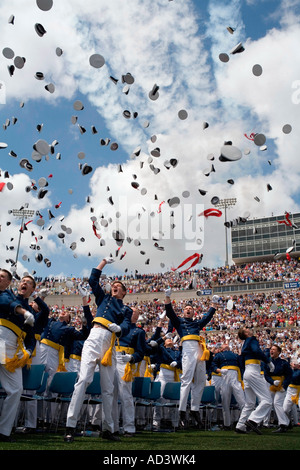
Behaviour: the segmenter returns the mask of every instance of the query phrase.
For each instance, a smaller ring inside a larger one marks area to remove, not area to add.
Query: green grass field
[[[13,434],[14,442],[6,443],[0,443],[0,451],[21,451],[110,451],[114,454],[119,454],[126,451],[134,452],[149,451],[153,453],[162,452],[172,452],[189,451],[189,455],[201,451],[251,451],[300,450],[300,427],[295,427],[284,434],[274,434],[271,429],[263,429],[261,436],[251,432],[245,435],[238,434],[233,431],[206,431],[192,430],[172,432],[141,432],[132,437],[123,437],[120,442],[113,442],[104,440],[100,437],[76,437],[74,443],[65,443],[63,439],[63,430],[56,433],[51,432],[25,435]]]

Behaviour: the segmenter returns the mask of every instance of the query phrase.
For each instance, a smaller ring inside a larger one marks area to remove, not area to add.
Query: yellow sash
[[[49,346],[58,351],[59,361],[57,372],[64,372],[67,370],[65,366],[65,360],[64,351],[64,347],[61,345],[45,338],[41,340],[42,345],[43,344],[45,344]]]
[[[171,367],[170,365],[166,364],[161,364],[160,367],[166,369],[170,370],[174,372],[174,380],[175,382],[179,382],[180,381],[180,377],[179,375],[182,371],[176,367]]]
[[[200,359],[201,361],[205,361],[209,359],[210,355],[210,353],[206,346],[206,344],[204,338],[198,335],[185,335],[187,336],[183,336],[181,339],[182,342],[188,340],[194,340],[198,342],[202,347],[203,349],[203,353]]]
[[[260,365],[261,363],[261,361],[256,359],[250,359],[245,361],[245,365],[253,364],[257,364]]]
[[[275,382],[275,380],[279,380],[280,382],[281,383],[277,386],[273,385],[275,384],[271,385],[270,386],[270,391],[275,392],[277,392],[281,390],[282,384],[284,380],[284,376],[271,376],[271,377]]]
[[[150,357],[148,356],[144,356],[144,358],[142,359],[144,359],[146,363],[146,367],[144,375],[144,377],[148,377],[153,378],[153,375],[152,371],[150,367],[151,366]]]
[[[115,344],[116,338],[116,334],[112,333],[110,346],[106,352],[105,353],[100,363],[104,366],[111,366],[112,364],[112,352]],[[107,328],[112,324],[112,322],[102,317],[95,317],[92,322],[98,323]]]
[[[131,382],[133,381],[133,377],[137,374],[134,374],[135,368],[136,368],[135,364],[132,364],[128,362],[126,363],[124,374],[122,378],[125,382]],[[118,346],[120,345],[116,346],[116,351],[119,352],[124,352],[127,354],[133,354],[134,352],[134,348],[123,346]]]
[[[72,359],[76,360],[81,361],[81,356],[73,354],[71,354],[70,357],[70,359]]]
[[[30,367],[31,359],[27,351],[25,350],[24,341],[26,334],[23,330],[13,323],[8,320],[4,319],[0,319],[0,325],[5,327],[9,329],[15,333],[17,337],[17,341],[18,345],[15,355],[11,358],[6,357],[5,362],[5,368],[10,372],[15,372],[16,368],[23,367],[26,365]],[[23,356],[18,358],[18,353],[22,350]]]
[[[229,366],[225,366],[220,369],[236,370],[238,375],[238,380],[241,384],[243,389],[244,389],[244,385],[242,380],[240,368],[236,366],[232,366],[228,365]]]
[[[290,384],[289,387],[294,388],[298,391],[297,392],[296,395],[292,396],[291,399],[294,404],[298,404],[300,392],[300,385],[298,385]]]
[[[116,351],[119,352],[123,352],[123,351],[127,354],[133,354],[135,352],[134,348],[123,346],[118,346],[120,345],[116,346]]]

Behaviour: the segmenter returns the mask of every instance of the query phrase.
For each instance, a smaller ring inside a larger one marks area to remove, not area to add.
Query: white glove
[[[158,344],[156,341],[152,340],[149,342],[149,345],[152,347],[156,347]]]
[[[226,375],[228,373],[228,369],[221,369],[221,375]]]
[[[177,366],[177,362],[176,361],[172,361],[174,362],[171,362],[170,366],[172,367],[176,367]]]
[[[275,370],[275,367],[273,363],[271,362],[269,362],[268,365],[269,368],[271,373]]]
[[[78,288],[79,293],[83,299],[83,297],[87,297],[89,295],[88,290],[81,285],[79,285]]]
[[[133,356],[130,354],[123,354],[125,355],[121,355],[121,361],[126,363],[131,361],[131,360]]]
[[[280,380],[275,380],[273,384],[276,388],[280,383]]]
[[[121,327],[115,323],[111,323],[108,327],[108,330],[114,333],[120,333],[121,331]]]
[[[24,315],[24,320],[25,318],[24,324],[27,324],[33,327],[35,322],[35,318],[33,314],[31,312],[27,311],[26,311]]]
[[[173,335],[171,332],[168,332],[165,336],[166,339],[172,339]]]
[[[156,366],[155,364],[151,364],[150,367],[151,370],[153,370],[157,367]]]
[[[159,317],[161,320],[165,319],[166,315],[166,311],[164,310],[162,314],[159,315]]]
[[[171,288],[167,288],[169,289],[165,289],[165,293],[166,297],[171,297],[172,292]]]
[[[220,297],[217,295],[213,295],[212,300],[213,303],[219,303]]]
[[[111,257],[107,257],[103,259],[106,261],[106,264],[110,264],[114,262],[114,259]]]
[[[42,298],[44,299],[48,294],[49,296],[49,290],[46,288],[42,288],[44,289],[41,289],[37,295]]]

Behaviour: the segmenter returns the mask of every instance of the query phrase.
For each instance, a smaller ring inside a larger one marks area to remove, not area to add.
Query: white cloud
[[[139,223],[156,229],[160,216],[155,210],[163,200],[162,210],[167,220],[165,228],[170,226],[166,200],[177,195],[183,204],[204,204],[208,207],[213,196],[238,198],[229,216],[238,217],[249,211],[253,217],[297,209],[298,174],[297,153],[299,146],[299,128],[298,107],[291,100],[292,82],[300,77],[297,53],[299,26],[288,17],[282,30],[273,29],[256,41],[247,38],[242,16],[240,1],[226,2],[219,9],[219,2],[209,1],[207,18],[197,18],[191,2],[145,2],[141,0],[127,1],[73,1],[54,2],[53,10],[45,13],[23,1],[3,2],[0,8],[2,45],[13,48],[16,54],[26,57],[25,69],[16,71],[13,77],[7,79],[7,99],[45,99],[58,105],[63,97],[73,101],[79,92],[94,106],[105,121],[107,129],[125,151],[122,173],[118,173],[116,163],[95,169],[90,179],[91,205],[73,206],[63,222],[73,230],[62,243],[58,242],[59,221],[55,220],[52,230],[45,235],[45,248],[54,255],[54,246],[68,257],[77,256],[80,261],[91,252],[93,260],[115,250],[116,244],[106,238],[105,248],[101,246],[92,229],[91,215],[99,218],[105,208],[111,220],[106,231],[101,225],[101,235],[106,237],[117,221],[128,227],[129,219],[116,217],[117,202],[124,198],[128,208],[140,209],[140,218],[130,216],[132,226]],[[154,248],[152,240],[143,240],[142,248],[127,242],[119,251],[119,256],[126,249],[126,256],[115,265],[118,270],[157,271],[163,262],[167,268],[176,265],[192,253],[186,250],[184,241],[164,239],[165,252]],[[225,251],[224,220],[210,217],[204,221],[203,265],[223,264]],[[243,151],[248,148],[252,151],[237,162],[221,163],[218,158],[222,143],[229,140]],[[252,131],[266,133],[268,150],[263,152],[243,135]],[[222,63],[218,57],[221,52],[229,52],[239,41],[243,41],[245,52],[231,56],[228,63]],[[100,69],[94,69],[88,64],[91,53],[101,53],[107,63]],[[135,80],[127,96],[122,91],[121,75],[131,72]],[[148,160],[151,150],[158,146],[162,155],[151,163],[161,171],[156,175]],[[33,28],[35,22],[42,22],[48,33],[42,38],[38,37]],[[155,83],[159,86],[159,99],[153,102],[147,95]],[[138,112],[137,119],[126,120],[122,115],[124,109]],[[262,76],[254,77],[251,66],[258,62],[263,68]],[[52,96],[42,88],[51,80],[57,87]],[[163,161],[178,158],[178,166],[166,170]],[[290,135],[282,134],[282,125],[290,123],[294,129]],[[142,149],[141,155],[133,159],[128,158],[139,144]],[[39,83],[33,76],[38,71],[42,71],[47,79]],[[178,118],[179,109],[187,109],[188,117],[185,121]],[[1,78],[6,73],[7,59],[0,61]],[[15,26],[5,23],[12,12],[16,15]],[[216,170],[207,177],[202,172],[213,164]],[[133,174],[140,185],[138,190],[132,188]],[[57,58],[55,50],[59,45],[63,50],[63,55]],[[186,222],[183,215],[179,223],[183,233]],[[109,78],[110,74],[120,80],[115,86]],[[231,36],[226,29],[229,25],[237,29]],[[200,196],[198,188],[208,190],[206,197]],[[73,253],[69,247],[74,240],[78,245]],[[190,190],[190,198],[183,198],[182,192]],[[106,199],[111,195],[116,204],[110,205]],[[211,152],[215,157],[213,163],[206,158]],[[272,184],[273,190],[267,193],[266,183]],[[227,178],[234,178],[234,186],[227,183]],[[157,136],[157,142],[149,141],[152,134]],[[144,120],[149,120],[149,128],[143,128]],[[209,122],[209,128],[203,129],[203,121]],[[142,187],[147,189],[147,195],[140,194]],[[254,195],[261,199],[259,205],[254,199]],[[150,265],[144,265],[147,258],[151,260]],[[198,26],[207,26],[205,33]]]

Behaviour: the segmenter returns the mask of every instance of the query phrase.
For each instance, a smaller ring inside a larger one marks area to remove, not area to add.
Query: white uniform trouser
[[[10,436],[17,413],[21,395],[23,390],[22,377],[22,368],[18,368],[13,372],[7,371],[4,364],[0,363],[0,382],[7,395],[4,400],[0,417],[0,433],[6,436]],[[5,353],[8,358],[12,358],[15,354],[17,350],[17,338],[16,334],[6,327],[0,326],[0,337],[1,351],[5,351]],[[0,362],[4,362],[3,358]]]
[[[122,359],[122,353],[117,352],[116,356],[117,360],[116,367],[116,388],[117,386],[115,397],[119,399],[121,404],[122,417],[122,421],[123,427],[124,432],[135,433],[135,412],[134,401],[132,393],[132,381],[126,382],[121,378],[124,376],[126,364]],[[119,428],[119,414],[117,413],[118,407],[118,402],[114,399],[114,428],[116,432]]]
[[[153,419],[153,425],[158,427],[163,416],[164,417],[171,420],[174,427],[178,427],[178,412],[177,408],[163,409],[159,406],[154,408]],[[162,404],[168,402],[163,396],[164,391],[166,383],[170,382],[174,383],[174,371],[167,369],[161,367],[158,375],[155,380],[156,381],[161,383],[161,397],[156,401]]]
[[[238,380],[238,374],[236,370],[228,369],[226,375],[223,375],[222,383],[221,388],[221,394],[223,414],[223,420],[224,426],[230,427],[231,423],[231,416],[230,407],[231,399],[232,395],[233,395],[241,411],[245,404],[245,395],[240,382]]]
[[[66,368],[68,372],[75,372],[79,373],[80,369],[80,365],[81,361],[79,359],[71,358],[70,358],[68,362],[66,364]]]
[[[215,392],[216,402],[219,403],[221,402],[221,390],[222,380],[223,380],[221,375],[212,374],[211,378],[211,382],[210,384],[215,387]],[[215,422],[218,420],[219,413],[219,409],[218,408],[214,408],[212,414],[212,421]]]
[[[25,409],[25,424],[24,422],[25,427],[32,428],[36,428],[37,424],[37,401],[35,400],[29,400],[31,401],[27,401],[24,403]],[[38,340],[36,343],[35,354],[32,358],[32,365],[38,364],[42,364],[41,357],[41,352],[40,343]],[[31,389],[30,393],[35,393]],[[26,395],[26,390],[24,392]]]
[[[286,415],[289,417],[291,412],[295,412],[296,409],[297,411],[297,405],[292,401],[292,397],[295,397],[297,394],[297,389],[293,387],[289,386],[287,388],[285,397],[283,405],[283,409]],[[299,393],[298,407],[300,408],[300,395]],[[297,412],[296,411],[294,421],[296,417],[297,416]],[[296,418],[296,424],[298,420]]]
[[[114,347],[112,353],[112,366],[105,366],[101,365],[101,361],[106,351],[109,349],[111,340],[111,332],[103,328],[98,328],[94,327],[85,341],[82,351],[80,372],[78,380],[75,385],[74,391],[72,397],[68,410],[67,419],[67,427],[75,428],[79,417],[85,396],[86,389],[93,379],[96,366],[99,364],[100,376],[100,381],[102,397],[103,417],[103,424],[102,429],[114,433],[114,424],[112,414],[114,386],[114,382],[116,365],[116,352]]]
[[[286,392],[283,388],[282,391],[275,391],[277,392],[270,391],[274,410],[278,420],[278,424],[288,426],[289,422],[289,419],[286,413],[284,412],[283,407],[284,399],[285,401]],[[270,412],[264,422],[267,424],[269,424],[271,412],[271,409]]]
[[[46,389],[44,395],[45,397],[49,398],[54,395],[48,390],[54,375],[57,371],[59,364],[59,351],[46,344],[42,343],[40,345],[41,356],[41,360],[42,364],[45,364],[45,370],[49,375],[47,381]],[[45,416],[41,417],[47,421],[49,421],[55,416],[57,409],[57,404],[53,403],[47,403],[45,411]]]
[[[182,344],[182,368],[181,385],[179,409],[181,411],[186,411],[187,403],[190,390],[191,392],[191,410],[195,411],[199,411],[199,407],[206,382],[206,362],[200,360],[203,352],[202,346],[197,341],[191,340],[185,340]]]
[[[263,421],[265,417],[270,411],[272,404],[272,398],[264,377],[261,373],[261,368],[260,364],[246,364],[243,378],[244,384],[245,400],[245,404],[241,412],[239,420],[237,424],[238,429],[244,429],[246,420],[250,420],[258,424]],[[258,406],[256,406],[256,397],[258,400]]]

